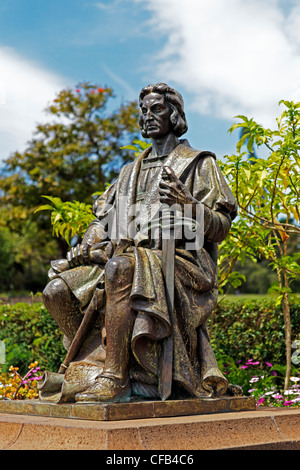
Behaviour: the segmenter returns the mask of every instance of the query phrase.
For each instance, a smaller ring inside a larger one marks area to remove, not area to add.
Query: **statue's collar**
[[[209,151],[205,151],[193,149],[190,145],[188,139],[181,139],[178,144],[175,148],[169,155],[157,156],[151,156],[152,145],[141,153],[140,158],[142,160],[146,160],[150,162],[160,160],[162,159],[166,161],[170,159],[173,160],[174,157],[185,158],[192,158],[199,155],[204,156],[202,157],[209,155],[216,159],[215,154]]]

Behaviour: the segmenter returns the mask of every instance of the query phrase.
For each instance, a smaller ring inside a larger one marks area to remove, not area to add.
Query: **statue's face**
[[[170,121],[171,109],[169,105],[165,100],[164,96],[160,94],[156,93],[150,93],[144,97],[141,106],[141,110],[143,117],[144,123],[144,127],[146,131],[148,136],[153,139],[158,139],[164,136],[172,130],[171,122]]]

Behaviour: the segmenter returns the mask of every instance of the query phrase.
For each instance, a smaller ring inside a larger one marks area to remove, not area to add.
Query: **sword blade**
[[[174,230],[170,229],[170,238],[166,238],[162,237],[162,267],[165,279],[166,296],[170,319],[171,327],[172,330],[170,335],[165,339],[162,345],[162,352],[160,362],[160,370],[159,393],[162,400],[166,400],[171,395],[172,385],[173,355],[173,334],[174,312],[174,287],[175,265],[175,247]]]

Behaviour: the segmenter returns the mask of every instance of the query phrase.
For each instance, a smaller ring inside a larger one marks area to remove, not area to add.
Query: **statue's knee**
[[[61,301],[62,299],[65,295],[66,287],[64,283],[61,279],[54,279],[47,284],[43,292],[43,301],[46,307],[47,308],[51,309],[52,305],[56,303],[59,299]]]

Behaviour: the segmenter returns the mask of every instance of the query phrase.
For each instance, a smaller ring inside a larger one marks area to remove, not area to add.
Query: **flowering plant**
[[[279,388],[274,385],[270,386],[264,382],[265,376],[263,375],[259,376],[255,375],[250,379],[250,383],[254,387],[247,390],[250,395],[255,397],[257,406],[280,407],[299,407],[300,403],[300,385],[298,382],[300,381],[300,377],[290,377],[290,382],[292,382],[288,389],[284,390]]]
[[[20,399],[31,399],[38,398],[38,393],[37,386],[38,382],[42,377],[39,366],[37,360],[29,365],[27,373],[23,377],[18,373],[19,368],[17,367],[10,366],[9,373],[0,373],[0,399],[7,399],[11,400]]]
[[[300,377],[296,376],[289,376],[290,383],[288,388],[284,389],[283,386],[285,368],[279,365],[273,365],[269,362],[262,362],[251,359],[242,364],[241,361],[236,362],[232,359],[226,356],[222,356],[219,365],[223,373],[227,378],[230,383],[242,386],[244,394],[254,396],[257,406],[280,407],[300,407]]]

